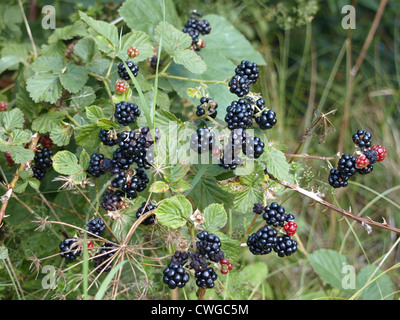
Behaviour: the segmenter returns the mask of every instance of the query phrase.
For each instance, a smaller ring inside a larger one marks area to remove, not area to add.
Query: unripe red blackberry
[[[365,168],[370,162],[368,158],[364,155],[360,155],[356,160],[356,164],[357,168],[362,169],[360,168]]]
[[[371,149],[377,152],[378,160],[379,162],[384,160],[386,158],[387,154],[387,149],[380,145],[376,145],[378,146],[373,146]]]
[[[125,82],[121,81],[117,81],[116,84],[115,88],[117,93],[118,94],[122,94],[126,92],[128,87],[128,86]]]
[[[4,101],[1,101],[0,104],[0,112],[7,111],[8,102]]]
[[[130,46],[132,47],[128,48],[127,53],[128,57],[133,59],[134,58],[138,56],[139,54],[139,49],[135,46]]]

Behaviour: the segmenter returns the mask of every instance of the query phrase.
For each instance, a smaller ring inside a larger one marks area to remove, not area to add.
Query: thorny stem
[[[7,207],[9,199],[11,198],[14,189],[19,179],[19,176],[21,172],[25,170],[28,164],[29,163],[22,163],[14,175],[13,179],[9,185],[6,193],[2,198],[3,203],[0,210],[0,226],[1,228],[2,221],[5,215],[5,211]],[[40,136],[37,132],[32,136],[29,150],[33,151],[33,153],[36,149],[37,144],[39,140]]]
[[[363,227],[368,231],[368,227],[372,226],[384,229],[400,234],[400,229],[390,226],[386,222],[382,223],[377,222],[369,218],[364,218],[354,214],[351,212],[340,208],[322,199],[314,193],[306,190],[297,185],[291,183],[283,180],[273,179],[277,182],[283,186],[291,189],[305,196],[310,198],[319,203],[341,214],[344,216],[354,220],[360,222]]]

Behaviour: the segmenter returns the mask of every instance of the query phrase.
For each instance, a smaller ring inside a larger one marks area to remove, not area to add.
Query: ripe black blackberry
[[[33,177],[39,180],[43,178],[45,174],[47,169],[51,168],[52,164],[52,162],[51,158],[53,154],[53,153],[51,149],[43,148],[38,148],[36,152],[35,153],[33,161],[34,162],[34,166],[32,167],[33,173]]]
[[[112,243],[107,242],[102,245],[102,248],[99,253],[95,256],[94,261],[94,267],[98,273],[104,272],[108,272],[112,269],[112,264],[111,260],[116,251],[117,246],[113,243]]]
[[[213,150],[215,135],[213,132],[210,132],[209,128],[197,128],[197,133],[193,133],[191,137],[190,144],[190,148],[200,154]]]
[[[348,184],[349,177],[344,175],[336,169],[331,169],[328,180],[330,185],[335,188],[346,187]]]
[[[118,143],[118,137],[116,133],[114,131],[110,130],[106,130],[102,128],[101,127],[99,134],[100,141],[105,145],[108,146],[112,146]]]
[[[79,245],[78,240],[75,236],[74,238],[66,239],[59,245],[60,253],[60,257],[64,258],[68,260],[74,260],[81,255],[81,249]]]
[[[255,203],[253,207],[253,212],[256,214],[260,214],[264,212],[264,208],[263,204],[259,203]]]
[[[253,84],[254,83],[256,82],[259,76],[259,69],[256,63],[244,60],[236,67],[235,71],[236,75],[238,75],[242,77],[245,76],[248,78],[249,82]]]
[[[364,154],[369,161],[369,165],[370,163],[371,165],[377,162],[379,158],[378,156],[378,152],[372,149],[371,149],[364,151]]]
[[[360,174],[368,174],[372,172],[373,170],[373,166],[372,164],[368,164],[367,167],[363,168],[357,168],[357,172]]]
[[[163,271],[163,282],[168,285],[170,289],[180,288],[184,287],[189,280],[189,275],[182,266],[181,266],[177,263],[170,262],[168,265]]]
[[[362,151],[367,149],[371,147],[371,141],[372,136],[370,132],[360,129],[354,134],[352,138],[354,143],[359,146]]]
[[[209,22],[210,21],[203,19],[205,20],[199,20],[199,21],[196,28],[202,35],[209,34],[211,33],[211,26]]]
[[[171,262],[174,263],[181,265],[179,266],[184,266],[187,262],[189,258],[189,254],[187,252],[181,251],[176,251],[172,257],[171,258]]]
[[[282,236],[278,236],[274,247],[274,251],[277,253],[279,257],[289,256],[297,251],[297,242],[286,235]]]
[[[263,218],[267,223],[269,225],[276,227],[281,227],[283,226],[285,221],[286,221],[286,215],[284,207],[279,205],[277,202],[274,202],[270,205],[265,207],[264,210]]]
[[[276,123],[277,122],[276,115],[275,111],[271,109],[266,109],[264,99],[261,98],[256,101],[256,106],[255,113],[258,115],[255,118],[256,122],[261,129],[264,130],[271,129]]]
[[[124,194],[121,190],[111,191],[111,190],[106,192],[103,198],[102,205],[103,208],[108,211],[114,211],[120,208],[120,204],[124,195]]]
[[[262,246],[258,244],[258,238],[256,233],[254,233],[250,235],[247,241],[247,245],[251,253],[255,255],[264,255],[269,253],[273,250],[270,248],[266,248],[268,249],[263,248]]]
[[[199,36],[200,34],[198,30],[194,28],[190,27],[185,27],[182,31],[187,34],[192,38],[192,45],[195,45],[199,40]]]
[[[98,218],[100,217],[96,217],[89,221],[88,222],[85,228],[85,229],[90,232],[89,237],[96,237],[101,236],[104,234],[106,226],[103,220],[104,219]]]
[[[258,158],[263,154],[265,145],[263,141],[258,137],[247,136],[246,139],[243,140],[242,145],[242,150],[244,154],[248,157],[252,159],[254,158]]]
[[[356,158],[353,156],[349,154],[343,154],[339,160],[338,162],[337,169],[340,173],[344,176],[350,177],[357,173],[356,164]]]
[[[147,207],[146,205],[146,201],[142,203],[141,207],[137,210],[136,214],[136,218],[138,218],[149,211],[155,210],[157,207],[157,206],[152,204],[151,202],[147,203]],[[155,214],[151,215],[147,218],[144,220],[143,220],[141,224],[146,225],[153,225],[155,222]]]
[[[208,262],[202,254],[198,252],[194,252],[196,253],[190,253],[189,256],[190,256],[190,260],[189,267],[193,269],[197,272],[197,271],[201,271],[207,269],[210,262]]]
[[[231,79],[228,84],[230,92],[237,95],[238,97],[242,97],[248,94],[250,90],[250,86],[251,82],[249,80],[246,76],[242,76],[236,75],[231,78]]]
[[[197,106],[196,114],[199,118],[200,117],[206,114],[206,110],[207,111],[207,115],[212,118],[215,119],[217,115],[217,111],[218,105],[213,99],[206,97],[202,97],[200,100],[200,105]]]
[[[133,123],[136,121],[136,117],[140,116],[141,112],[137,104],[123,101],[122,101],[115,105],[115,111],[114,115],[118,122],[123,125],[127,126],[131,123]]]
[[[159,56],[156,55],[152,56],[149,60],[149,65],[152,70],[156,70],[157,69],[157,65],[158,57]],[[162,60],[160,58],[158,66],[160,68],[162,64]]]
[[[127,70],[124,65],[125,64],[121,62],[118,66],[118,73],[121,78],[128,81],[129,80],[131,79]],[[139,71],[139,66],[134,64],[132,61],[127,61],[126,64],[127,66],[135,77],[136,77]]]
[[[135,175],[123,185],[122,185],[121,189],[125,194],[128,199],[131,200],[135,199],[137,197],[137,193],[143,191],[147,186],[147,182],[148,184],[149,180],[146,174],[143,170],[139,169],[137,169]]]
[[[217,279],[217,275],[212,267],[210,267],[205,270],[195,272],[196,281],[196,285],[201,288],[209,288],[209,289],[214,287],[214,283]]]
[[[230,130],[242,128],[245,129],[249,128],[252,124],[253,110],[250,104],[244,99],[240,99],[237,101],[233,101],[229,107],[227,107],[227,113],[225,117],[225,121],[226,121]]]
[[[99,176],[108,172],[113,168],[113,164],[112,160],[107,158],[102,154],[92,154],[87,172],[93,176],[94,177],[99,177]]]
[[[277,238],[277,233],[276,229],[268,225],[266,225],[258,230],[257,232],[250,235],[247,242],[250,252],[256,255],[264,255],[270,253],[276,244]]]
[[[111,171],[112,173],[114,178],[111,183],[112,187],[117,188],[119,188],[126,183],[126,172],[119,167],[115,162],[113,168]]]
[[[217,260],[214,260],[220,256],[218,255],[217,255],[220,251],[221,246],[221,242],[219,237],[213,234],[206,231],[203,231],[197,235],[197,239],[201,240],[196,242],[196,246],[200,254],[204,255],[205,258],[215,262],[217,262],[221,259]]]
[[[229,157],[222,156],[219,160],[218,165],[223,168],[228,170],[234,170],[239,166],[243,163],[242,162],[241,158],[237,156],[233,157],[233,158],[229,156]]]

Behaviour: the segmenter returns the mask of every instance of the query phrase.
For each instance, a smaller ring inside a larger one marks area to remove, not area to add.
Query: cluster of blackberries
[[[243,163],[242,159],[239,156],[241,152],[251,159],[257,159],[263,154],[265,145],[263,141],[259,137],[255,137],[251,136],[243,129],[234,129],[228,137],[228,141],[224,149],[222,157],[219,160],[219,165],[225,169],[229,169],[233,170]]]
[[[38,148],[36,152],[35,153],[34,158],[33,160],[34,164],[32,168],[33,173],[33,177],[39,180],[42,180],[45,175],[47,170],[52,167],[52,160],[51,158],[53,154],[52,150],[47,148]]]
[[[201,154],[209,151],[214,149],[213,148],[215,143],[215,133],[211,132],[209,128],[198,128],[196,133],[193,133],[190,140],[190,148],[197,152],[199,154]]]
[[[339,160],[336,168],[330,170],[328,181],[331,186],[335,188],[346,187],[348,184],[348,180],[357,173],[362,174],[370,174],[373,170],[373,164],[379,161],[383,161],[386,157],[386,149],[380,145],[374,146],[371,147],[371,140],[372,136],[370,132],[359,129],[353,136],[353,141],[360,149],[362,154],[356,157],[350,154],[343,154]]]
[[[297,251],[297,242],[289,237],[295,234],[297,226],[294,222],[294,218],[293,214],[285,213],[285,208],[274,201],[271,205],[263,207],[263,205],[259,203],[254,204],[253,212],[257,214],[262,214],[263,219],[266,221],[267,225],[263,226],[256,232],[250,235],[247,241],[247,244],[251,253],[257,255],[263,255],[268,254],[273,251],[280,257],[288,256]],[[277,228],[282,228],[286,231],[286,235],[280,236],[279,237]]]
[[[208,97],[202,97],[200,100],[200,105],[197,106],[196,114],[199,118],[205,115],[215,119],[217,115],[217,111],[218,105],[214,100]]]
[[[214,269],[210,266],[211,262],[215,262],[220,263],[221,267],[220,268],[223,275],[227,273],[222,264],[227,264],[228,269],[232,270],[232,264],[225,258],[225,254],[221,249],[221,241],[219,237],[206,231],[202,231],[197,236],[198,240],[196,243],[197,252],[189,252],[189,253],[178,251],[172,256],[169,264],[163,273],[163,282],[173,289],[177,287],[182,287],[189,281],[189,274],[185,272],[185,268],[195,270],[196,285],[200,288],[214,288],[214,283],[218,277]]]
[[[118,73],[120,77],[122,79],[127,81],[131,79],[127,70],[124,64],[124,63],[121,62],[118,66]],[[129,69],[134,76],[136,77],[139,71],[139,66],[135,64],[131,61],[127,61],[126,64]]]
[[[205,41],[199,38],[201,34],[202,35],[205,35],[210,33],[211,32],[211,28],[210,24],[208,20],[200,20],[198,16],[192,14],[191,16],[186,22],[182,31],[187,34],[192,38],[192,48],[197,51],[201,50],[200,49],[205,47]]]
[[[255,83],[259,77],[259,69],[256,63],[249,61],[244,60],[235,68],[235,74],[229,82],[228,85],[230,89],[230,92],[235,94],[240,97],[242,97],[248,94],[250,89],[250,85]]]

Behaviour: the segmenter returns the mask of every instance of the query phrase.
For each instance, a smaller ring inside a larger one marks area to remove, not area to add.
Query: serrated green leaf
[[[10,146],[10,148],[8,150],[14,162],[18,164],[22,163],[26,163],[29,161],[33,160],[34,156],[34,152],[21,146]]]
[[[156,193],[163,193],[169,190],[169,186],[166,182],[160,181],[155,181],[152,185],[150,189],[151,192]]]
[[[69,151],[65,150],[57,152],[52,158],[53,162],[53,168],[59,173],[66,175],[71,175],[81,173],[83,170],[79,164],[77,159],[75,155]]]
[[[20,129],[23,127],[24,121],[24,116],[21,110],[17,108],[7,111],[2,114],[2,123],[4,127],[7,131],[11,131],[15,129]]]
[[[79,132],[75,134],[75,139],[77,144],[85,148],[97,148],[100,142],[99,135],[100,128],[95,124],[90,124],[88,125],[81,126],[78,128]]]
[[[63,87],[67,90],[72,93],[76,93],[82,89],[86,83],[88,79],[88,75],[87,71],[84,67],[76,65],[72,63],[68,63],[65,72],[60,75],[60,80]]]
[[[345,256],[333,250],[323,249],[319,249],[308,255],[308,259],[315,272],[320,276],[322,280],[326,282],[335,288],[342,289],[342,281],[345,275],[342,271],[343,267],[347,265],[347,260]]]
[[[255,203],[263,202],[262,201],[262,191],[258,188],[248,186],[250,187],[247,187],[243,190],[237,195],[236,196],[233,203],[234,205],[235,210],[240,212],[242,213],[246,213],[251,211],[254,204]]]
[[[173,182],[171,182],[171,190],[175,193],[183,193],[186,191],[191,189],[191,184],[185,180],[180,179],[180,180]]]
[[[36,190],[38,190],[40,186],[40,181],[34,178],[30,178],[32,179],[27,180],[30,186]]]
[[[187,70],[195,74],[200,74],[204,73],[207,69],[207,66],[203,59],[197,54],[192,50],[188,49],[177,52],[174,56],[174,61],[176,64],[180,64],[184,66]]]
[[[145,32],[138,30],[132,30],[132,32],[125,34],[121,39],[121,45],[118,51],[118,56],[121,60],[125,61],[130,59],[127,54],[127,50],[132,46],[137,47],[139,51],[139,55],[132,60],[138,62],[143,61],[149,58],[153,55],[153,43],[150,38]]]
[[[263,163],[262,160],[265,159],[266,167],[267,172],[273,175],[276,179],[281,180],[286,179],[289,173],[290,167],[283,152],[278,150],[274,148],[267,148],[264,153],[260,158],[260,163]]]
[[[239,259],[240,247],[239,241],[235,239],[230,238],[229,236],[219,231],[214,231],[214,234],[218,236],[220,238],[221,242],[221,250],[224,251],[225,255],[229,260],[231,262],[235,264],[237,264]]]
[[[177,29],[172,25],[165,21],[161,21],[157,26],[155,30],[156,39],[159,43],[162,35],[162,48],[167,52],[169,56],[173,57],[180,51],[187,49],[191,46],[192,42],[192,38],[187,34]]]
[[[357,291],[362,289],[361,294],[358,298],[360,300],[393,300],[394,297],[393,292],[393,284],[388,274],[381,274],[384,272],[382,270],[373,265],[369,265],[362,268],[357,275],[356,280],[356,287]],[[369,282],[370,282],[363,290],[362,288]]]
[[[98,127],[106,130],[110,130],[112,128],[117,129],[118,127],[118,125],[114,122],[108,119],[104,118],[97,120],[97,125]]]
[[[29,184],[30,183],[26,180],[27,181],[19,181],[17,182],[15,187],[13,191],[16,193],[21,193],[25,192],[26,189]]]
[[[57,27],[51,34],[48,39],[49,44],[50,43],[55,43],[59,41],[60,40],[69,40],[75,38],[73,37],[81,36],[85,35],[86,31],[84,22],[80,21],[76,21],[74,24],[66,26],[61,28]]]
[[[12,131],[11,135],[13,144],[23,144],[27,142],[28,142],[32,135],[32,133],[28,130],[16,129]]]
[[[97,123],[97,120],[103,118],[105,118],[105,116],[103,112],[99,107],[95,106],[91,106],[86,108],[86,116],[90,122],[95,123]]]
[[[36,131],[40,133],[45,133],[50,132],[54,129],[61,126],[63,121],[66,116],[68,112],[66,110],[62,110],[60,111],[52,111],[45,113],[41,115],[33,121],[32,126],[32,130]]]
[[[241,270],[240,271],[240,277],[242,281],[247,282],[254,287],[258,285],[263,282],[268,275],[268,267],[266,263],[260,262],[256,262],[246,266]]]
[[[155,211],[158,222],[163,225],[175,229],[183,226],[186,224],[187,220],[192,213],[192,206],[189,200],[188,200],[183,196],[178,195],[167,199],[162,202]]]
[[[88,106],[89,106],[95,101],[96,97],[96,95],[94,91],[91,87],[85,86],[77,93],[71,96],[71,101],[70,106],[82,110]]]
[[[50,138],[52,139],[53,143],[57,145],[58,146],[64,146],[69,144],[70,138],[72,134],[71,129],[71,127],[67,126],[58,126],[54,128],[53,128],[50,133]]]
[[[95,42],[93,39],[89,38],[84,38],[80,40],[79,40],[77,44],[74,47],[74,54],[75,54],[82,59],[82,61],[86,63],[90,62],[93,58],[95,54],[95,48],[96,50]]]
[[[22,62],[23,61],[22,58],[15,56],[5,56],[0,59],[0,74],[4,72],[7,69],[13,66],[18,63]]]
[[[47,73],[39,73],[27,79],[27,90],[30,94],[30,97],[36,102],[42,102],[40,101],[48,102],[53,104],[57,102],[57,100],[61,97],[62,87],[58,75]]]
[[[84,148],[80,155],[79,162],[80,166],[86,171],[89,166],[90,161],[90,157],[86,150]]]
[[[226,224],[227,220],[227,214],[222,204],[212,204],[205,208],[203,215],[204,214],[205,221],[203,225],[206,230],[209,231],[215,231],[221,229]]]
[[[34,60],[31,66],[33,71],[39,73],[43,72],[56,74],[54,73],[61,73],[63,68],[65,65],[61,58],[53,56],[42,56]]]

